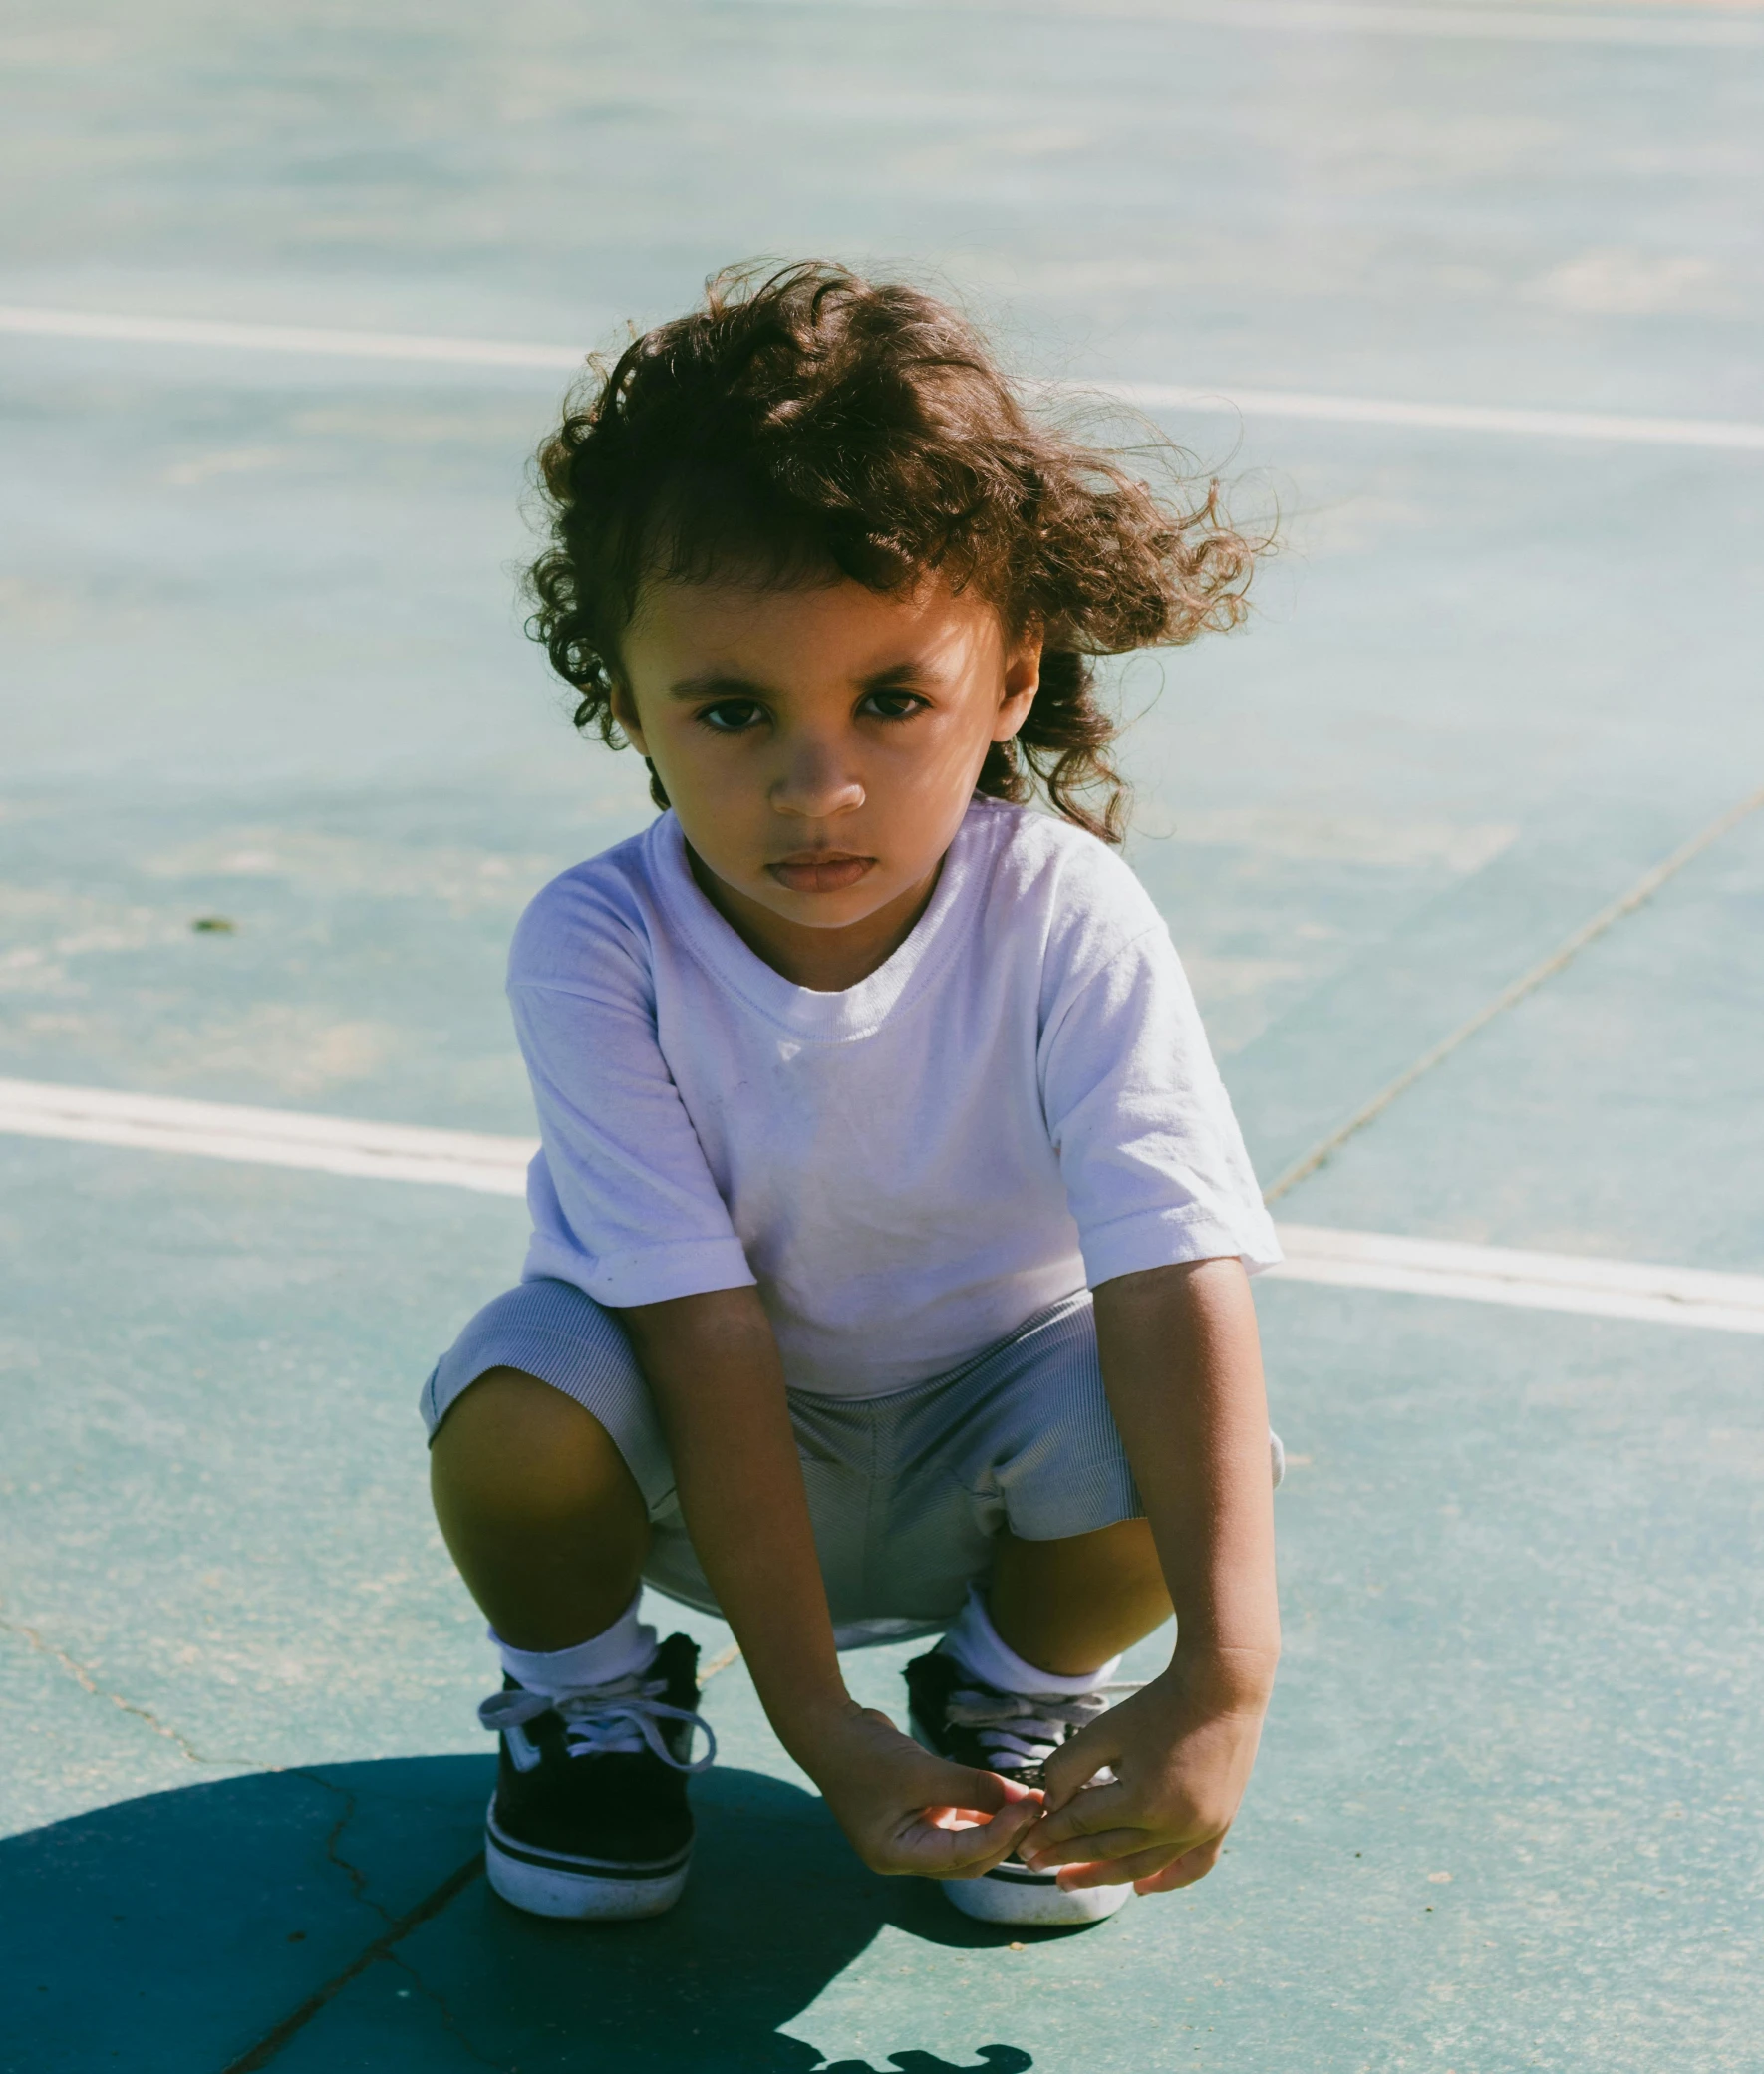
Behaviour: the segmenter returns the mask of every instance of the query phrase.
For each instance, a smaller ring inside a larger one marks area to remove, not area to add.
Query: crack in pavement
[[[1330,1162],[1339,1151],[1419,1081],[1480,1034],[1488,1025],[1536,992],[1615,926],[1639,910],[1688,864],[1764,805],[1764,787],[1759,787],[1695,833],[1585,922],[1544,959],[1524,972],[1467,1020],[1427,1049],[1405,1069],[1285,1170],[1263,1194],[1270,1206]]]
[[[288,1773],[338,1797],[343,1804],[325,1839],[325,1858],[348,1878],[353,1898],[372,1910],[388,1928],[349,1968],[323,1987],[245,2057],[226,2070],[226,2074],[244,2074],[244,2069],[264,2066],[347,1983],[381,1960],[399,1968],[437,2009],[445,2028],[475,2061],[502,2074],[513,2074],[509,2066],[486,2055],[465,2030],[446,2001],[395,1947],[404,1936],[446,1905],[480,1868],[481,1860],[475,1857],[405,1917],[396,1919],[372,1893],[370,1876],[342,1851],[342,1839],[359,1808],[357,1792],[310,1768],[293,1766]]]
[[[514,2074],[513,2063],[501,2061],[486,2054],[464,2029],[451,2010],[443,1995],[426,1980],[411,1961],[401,1953],[388,1952],[388,1961],[406,1973],[415,1985],[438,2010],[444,2027],[476,2061],[483,2065],[497,2070],[497,2074]]]
[[[339,1798],[343,1804],[325,1838],[325,1856],[349,1881],[352,1898],[370,1908],[387,1927],[381,1935],[221,2073],[250,2074],[266,2066],[347,1985],[382,1960],[398,1967],[436,2008],[446,2030],[476,2062],[501,2074],[513,2074],[513,2063],[492,2058],[469,2036],[446,2001],[396,1948],[408,1934],[439,1914],[483,1871],[481,1851],[475,1854],[404,1915],[396,1918],[372,1895],[370,1876],[343,1852],[342,1839],[359,1808],[356,1792],[310,1768],[266,1766],[243,1758],[206,1756],[187,1737],[143,1706],[102,1685],[89,1668],[31,1626],[0,1616],[0,1630],[15,1635],[49,1659],[90,1694],[104,1699],[171,1744],[187,1762],[204,1768],[231,1765],[300,1778]],[[731,1645],[704,1665],[701,1687],[740,1658],[739,1647]]]
[[[442,1994],[425,1978],[411,1960],[395,1948],[409,1932],[441,1911],[482,1868],[481,1857],[474,1857],[406,1916],[395,1920],[371,1892],[369,1876],[342,1852],[341,1841],[358,1808],[355,1792],[312,1769],[293,1767],[290,1773],[340,1797],[344,1804],[325,1840],[326,1858],[350,1880],[353,1897],[375,1911],[388,1926],[387,1932],[242,2057],[223,2070],[223,2074],[248,2074],[269,2064],[283,2048],[346,1985],[381,1960],[398,1967],[437,2010],[445,2029],[476,2062],[501,2074],[514,2074],[515,2063],[499,2060],[486,2053],[465,2029]],[[711,1659],[700,1672],[700,1689],[741,1657],[739,1646],[731,1644]]]
[[[28,1645],[49,1658],[92,1695],[106,1699],[123,1712],[145,1723],[151,1731],[173,1745],[188,1762],[201,1766],[250,1765],[250,1760],[225,1756],[215,1757],[205,1756],[178,1730],[159,1720],[151,1711],[101,1685],[88,1668],[31,1626],[0,1617],[0,1629],[23,1639]]]
[[[222,2074],[252,2074],[264,2067],[346,1987],[380,1959],[391,1957],[398,1942],[441,1912],[484,1870],[480,1849],[403,1916],[389,1921],[384,1932],[248,2049],[222,2070]]]
[[[344,1873],[350,1882],[353,1898],[371,1909],[386,1923],[393,1920],[386,1908],[369,1893],[370,1879],[366,1872],[344,1856],[339,1846],[343,1834],[357,1812],[358,1802],[356,1792],[325,1777],[322,1773],[302,1767],[294,1767],[289,1775],[303,1779],[341,1798],[345,1805],[325,1838],[326,1859]]]

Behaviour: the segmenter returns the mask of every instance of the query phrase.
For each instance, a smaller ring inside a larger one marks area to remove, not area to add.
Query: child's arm
[[[624,1310],[621,1315],[656,1400],[672,1452],[682,1509],[699,1559],[736,1636],[761,1701],[784,1746],[814,1779],[860,1856],[875,1871],[959,1878],[984,1872],[1014,1849],[1039,1803],[1020,1785],[939,1759],[904,1736],[882,1714],[855,1705],[840,1675],[774,1336],[755,1290],[747,1286]]]
[[[1148,1516],[1179,1627],[1176,1651],[1166,1672],[1064,1745],[1044,1766],[1047,1814],[1026,1837],[1022,1855],[1038,1865],[1072,1868],[1060,1884],[1076,1888],[1132,1881],[1142,1894],[1183,1887],[1211,1871],[1248,1782],[1279,1656],[1269,1433],[1254,1310],[1244,1269],[1238,1259],[1215,1259],[1122,1276],[1095,1291],[1096,1322],[1104,1382]],[[1103,1765],[1113,1768],[1117,1783],[1078,1791]]]

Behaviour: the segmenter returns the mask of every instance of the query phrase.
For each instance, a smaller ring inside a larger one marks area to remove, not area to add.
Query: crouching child
[[[499,1648],[504,1686],[481,1710],[502,1751],[486,1846],[496,1891],[539,1915],[609,1920],[659,1913],[682,1893],[693,1844],[687,1778],[710,1761],[691,1641],[639,1621],[642,1585],[728,1620],[773,1728],[872,1869],[937,1877],[958,1909],[1002,1923],[1080,1923],[1201,1878],[1214,1864],[1248,1781],[1278,1656],[1271,1490],[1276,1480],[1248,1277],[1279,1251],[1165,923],[1116,851],[1125,813],[1091,662],[1235,622],[1252,557],[1212,495],[1164,497],[1025,405],[967,322],[926,294],[818,265],[714,282],[705,304],[596,368],[540,453],[551,539],[533,572],[536,631],[578,698],[577,724],[647,759],[658,818],[543,889],[517,928],[508,988],[540,1125],[523,1280],[471,1321],[425,1387],[437,1514]],[[846,1693],[840,1648],[935,1635],[906,1672],[908,1733]],[[1176,1613],[1169,1666],[1126,1698],[1110,1690],[1121,1653]]]

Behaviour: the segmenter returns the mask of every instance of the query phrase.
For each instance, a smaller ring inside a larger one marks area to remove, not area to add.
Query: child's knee
[[[577,1506],[625,1485],[636,1487],[616,1446],[602,1423],[580,1403],[551,1384],[516,1368],[489,1369],[464,1390],[444,1414],[432,1444],[432,1474],[437,1490],[483,1507],[515,1509],[529,1514]]]

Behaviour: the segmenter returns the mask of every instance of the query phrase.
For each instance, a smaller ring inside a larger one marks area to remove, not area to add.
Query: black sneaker
[[[622,1680],[555,1698],[528,1691],[511,1679],[478,1709],[481,1723],[500,1732],[498,1779],[486,1822],[486,1869],[491,1888],[517,1908],[546,1917],[609,1921],[655,1916],[674,1906],[686,1884],[694,1832],[685,1776],[708,1768],[716,1754],[715,1736],[696,1711],[698,1646],[682,1632],[661,1643],[648,1666]],[[690,1761],[694,1734],[702,1728],[709,1744],[705,1758]]]
[[[952,1656],[935,1649],[907,1665],[911,1733],[925,1747],[963,1766],[991,1771],[1032,1788],[1042,1785],[1042,1765],[1063,1742],[1106,1709],[1109,1702],[1101,1693],[1072,1696],[1027,1696],[1002,1691],[981,1683]],[[948,1880],[942,1884],[949,1901],[964,1914],[983,1921],[1046,1926],[1090,1923],[1116,1914],[1133,1894],[1130,1883],[1062,1892],[1053,1871],[1032,1870],[1015,1854],[979,1878]]]

